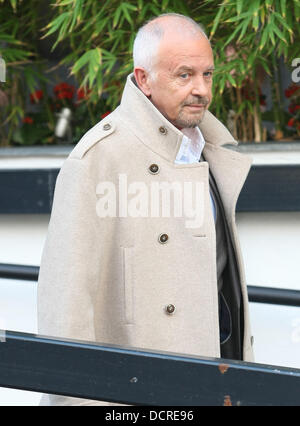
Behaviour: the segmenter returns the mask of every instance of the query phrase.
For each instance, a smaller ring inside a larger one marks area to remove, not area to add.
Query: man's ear
[[[151,91],[149,83],[150,77],[149,73],[144,69],[142,68],[136,67],[134,70],[134,75],[138,86],[143,93],[148,97],[151,95]]]

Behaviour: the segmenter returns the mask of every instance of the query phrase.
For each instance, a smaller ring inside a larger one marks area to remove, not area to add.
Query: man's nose
[[[210,82],[205,81],[204,77],[202,75],[194,79],[193,86],[192,94],[195,96],[208,97],[210,98],[211,92],[211,84],[208,83]]]

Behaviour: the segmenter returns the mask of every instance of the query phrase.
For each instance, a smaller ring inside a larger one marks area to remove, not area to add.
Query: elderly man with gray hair
[[[235,221],[236,202],[251,165],[251,159],[223,146],[237,143],[227,129],[208,110],[211,101],[214,64],[212,49],[203,29],[190,18],[176,14],[165,14],[151,20],[139,30],[134,43],[134,73],[128,76],[120,106],[85,134],[67,158],[58,176],[51,218],[41,265],[38,290],[39,333],[50,336],[108,343],[159,351],[167,351],[191,355],[253,361],[252,338],[250,329],[248,300],[243,263]],[[56,405],[94,405],[100,403],[61,397],[45,398],[42,403]],[[171,213],[172,201],[175,207]]]

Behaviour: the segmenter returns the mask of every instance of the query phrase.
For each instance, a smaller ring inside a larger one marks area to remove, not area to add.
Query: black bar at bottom
[[[195,406],[250,405],[291,406],[300,405],[300,370],[218,359],[182,356],[174,354],[115,347],[107,345],[100,346],[86,342],[60,341],[22,333],[6,332],[6,343],[0,343],[0,386],[33,391],[51,393],[137,405]]]

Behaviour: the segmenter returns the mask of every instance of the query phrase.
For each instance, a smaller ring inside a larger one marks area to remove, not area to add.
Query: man
[[[250,168],[251,159],[221,146],[228,143],[237,144],[230,133],[208,110],[212,97],[213,56],[210,44],[202,29],[189,18],[174,14],[167,14],[154,19],[139,30],[134,46],[134,74],[128,77],[120,106],[83,136],[62,167],[57,182],[51,219],[42,261],[39,282],[39,334],[94,341],[194,355],[230,358],[253,361],[246,283],[235,223],[236,201]],[[175,190],[170,192],[177,209],[174,214],[167,214],[170,204],[164,194],[161,201],[154,189],[168,184]],[[72,404],[77,400],[53,399],[52,404]]]

